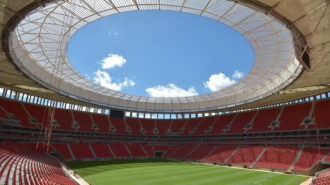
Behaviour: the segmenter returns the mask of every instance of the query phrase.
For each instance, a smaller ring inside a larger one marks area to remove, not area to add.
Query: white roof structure
[[[164,112],[180,112],[209,110],[238,105],[258,100],[275,93],[287,86],[298,77],[303,68],[296,56],[292,32],[282,23],[274,17],[266,14],[260,9],[236,2],[225,0],[66,0],[64,1],[54,1],[39,7],[25,16],[10,34],[9,41],[9,51],[14,63],[28,76],[46,87],[67,96],[81,100],[111,107],[129,110]],[[124,12],[137,10],[166,10],[177,11],[195,14],[207,17],[231,27],[240,33],[247,39],[254,51],[254,65],[250,72],[240,81],[226,88],[209,94],[187,97],[159,98],[132,95],[108,89],[100,86],[87,79],[73,68],[67,57],[67,46],[70,39],[75,32],[86,24],[102,17]]]

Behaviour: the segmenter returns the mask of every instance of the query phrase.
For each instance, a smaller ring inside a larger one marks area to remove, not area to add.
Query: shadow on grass
[[[70,162],[66,163],[69,167],[78,173],[82,176],[92,175],[98,173],[106,171],[110,171],[117,170],[133,168],[148,166],[152,166],[151,165],[152,162],[154,166],[166,166],[174,164],[178,165],[181,162],[170,161],[162,159],[143,159],[139,160],[119,160],[97,161],[78,161]],[[183,164],[187,166],[187,163]]]

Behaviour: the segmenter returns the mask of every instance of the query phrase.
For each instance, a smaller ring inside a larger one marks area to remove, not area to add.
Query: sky
[[[191,96],[209,93],[222,89],[237,82],[247,74],[253,65],[253,51],[248,42],[243,36],[228,26],[205,17],[186,13],[167,11],[132,11],[108,16],[89,23],[77,31],[71,38],[68,45],[68,57],[74,68],[88,79],[100,85],[110,89],[136,95],[156,97],[174,97]]]

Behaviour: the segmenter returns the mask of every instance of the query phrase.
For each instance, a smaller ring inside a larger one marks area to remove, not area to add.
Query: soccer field
[[[308,179],[308,177],[299,176],[266,172],[251,170],[198,164],[187,162],[176,162],[160,160],[122,160],[120,161],[103,161],[81,162],[71,162],[67,164],[88,182],[94,185],[295,185]]]

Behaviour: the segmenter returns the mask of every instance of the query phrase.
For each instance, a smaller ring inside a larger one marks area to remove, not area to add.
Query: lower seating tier
[[[267,150],[264,153],[255,165],[255,166],[262,167],[277,168],[284,169],[288,169],[295,159],[299,150],[299,148],[295,146],[268,146]]]
[[[291,169],[298,171],[307,171],[318,163],[323,159],[324,161],[330,150],[329,148],[318,148],[308,147],[302,148],[297,146],[275,145],[277,146],[255,145],[223,145],[197,144],[175,145],[168,146],[164,145],[138,144],[109,144],[108,148],[106,144],[102,144],[89,144],[93,147],[94,153],[99,153],[94,149],[98,145],[104,145],[103,147],[105,151],[109,149],[113,151],[118,158],[126,157],[137,158],[148,158],[156,157],[155,153],[160,152],[164,155],[160,157],[171,159],[181,159],[197,161],[244,165],[267,168],[285,169],[286,170]],[[103,157],[111,158],[115,156],[109,153],[108,156],[101,155]]]
[[[278,169],[300,171],[307,171],[320,162],[326,160],[330,152],[330,148],[322,148],[305,146],[269,145],[222,145],[200,144],[172,145],[160,145],[129,143],[125,144],[121,143],[52,143],[48,150],[43,144],[38,146],[34,143],[15,143],[5,141],[0,146],[0,162],[1,166],[0,171],[0,184],[28,184],[24,182],[34,182],[29,184],[35,184],[36,180],[39,184],[74,184],[76,183],[66,176],[55,159],[49,157],[43,152],[57,152],[64,158],[68,160],[99,159],[141,158],[160,157],[168,159],[185,160],[199,161],[209,163],[213,163],[239,165],[246,165],[250,167]],[[49,168],[42,174],[37,173],[38,168]],[[29,167],[30,173],[24,170],[30,166],[34,167]],[[164,155],[158,155],[159,152]],[[46,182],[56,181],[51,183]]]
[[[315,177],[314,177],[312,182],[311,185],[329,185],[330,183],[330,170],[329,168],[327,169],[322,171],[316,174]]]
[[[36,184],[69,185],[77,185],[77,183],[65,174],[58,162],[54,159],[44,154],[33,149],[27,149],[24,145],[26,144],[19,144],[12,142],[5,141],[0,144],[0,184],[11,185]]]

